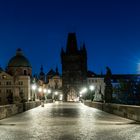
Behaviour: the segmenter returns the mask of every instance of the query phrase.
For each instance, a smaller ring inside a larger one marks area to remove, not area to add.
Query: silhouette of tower
[[[45,82],[45,73],[43,71],[43,66],[41,65],[39,77],[39,79]]]
[[[80,49],[79,50],[77,45],[76,34],[74,33],[69,33],[68,36],[66,48],[66,51],[64,51],[63,47],[61,50],[61,54],[62,72],[62,83],[63,89],[64,101],[73,101],[76,97],[77,99],[80,90],[83,85],[86,85],[87,66],[87,54],[85,46],[85,44],[84,43]]]

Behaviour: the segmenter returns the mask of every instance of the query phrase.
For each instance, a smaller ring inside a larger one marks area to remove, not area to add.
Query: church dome
[[[21,49],[17,49],[16,56],[13,57],[9,60],[8,67],[31,67],[31,65],[29,61],[23,54]]]

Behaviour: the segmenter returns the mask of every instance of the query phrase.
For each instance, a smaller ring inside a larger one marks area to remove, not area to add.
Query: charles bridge
[[[0,139],[5,140],[29,140],[27,139],[34,140],[39,140],[37,139],[46,140],[103,140],[140,140],[140,134],[139,115],[139,111],[140,107],[136,106],[127,106],[123,107],[118,105],[105,104],[93,102],[76,103],[64,102],[55,102],[53,103],[48,103],[43,107],[39,106],[38,107],[39,103],[35,103],[35,105],[26,105],[26,111],[22,113],[0,120]],[[106,113],[111,111],[112,114]],[[117,115],[124,116],[122,118]],[[31,109],[33,107],[37,108]],[[114,116],[113,114],[118,114]]]

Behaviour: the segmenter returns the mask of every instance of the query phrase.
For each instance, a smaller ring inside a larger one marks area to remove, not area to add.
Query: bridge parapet
[[[0,106],[0,119],[2,119],[12,116],[16,114],[18,114],[31,109],[36,107],[40,105],[42,103],[39,101],[34,101],[30,102],[26,102],[24,103],[12,104],[8,105]]]
[[[140,106],[127,105],[117,104],[105,103],[95,102],[85,101],[84,104],[91,107],[96,108],[103,111],[113,114],[126,118],[131,119],[137,121],[139,121],[140,123]]]

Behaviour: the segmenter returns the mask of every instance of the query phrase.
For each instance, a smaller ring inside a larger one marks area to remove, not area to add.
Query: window
[[[11,85],[11,81],[7,81],[6,84],[7,85]]]
[[[24,75],[27,75],[27,71],[25,69],[24,71]]]
[[[11,93],[11,89],[7,89],[6,92],[7,93]]]
[[[19,81],[19,85],[23,85],[23,81]]]

